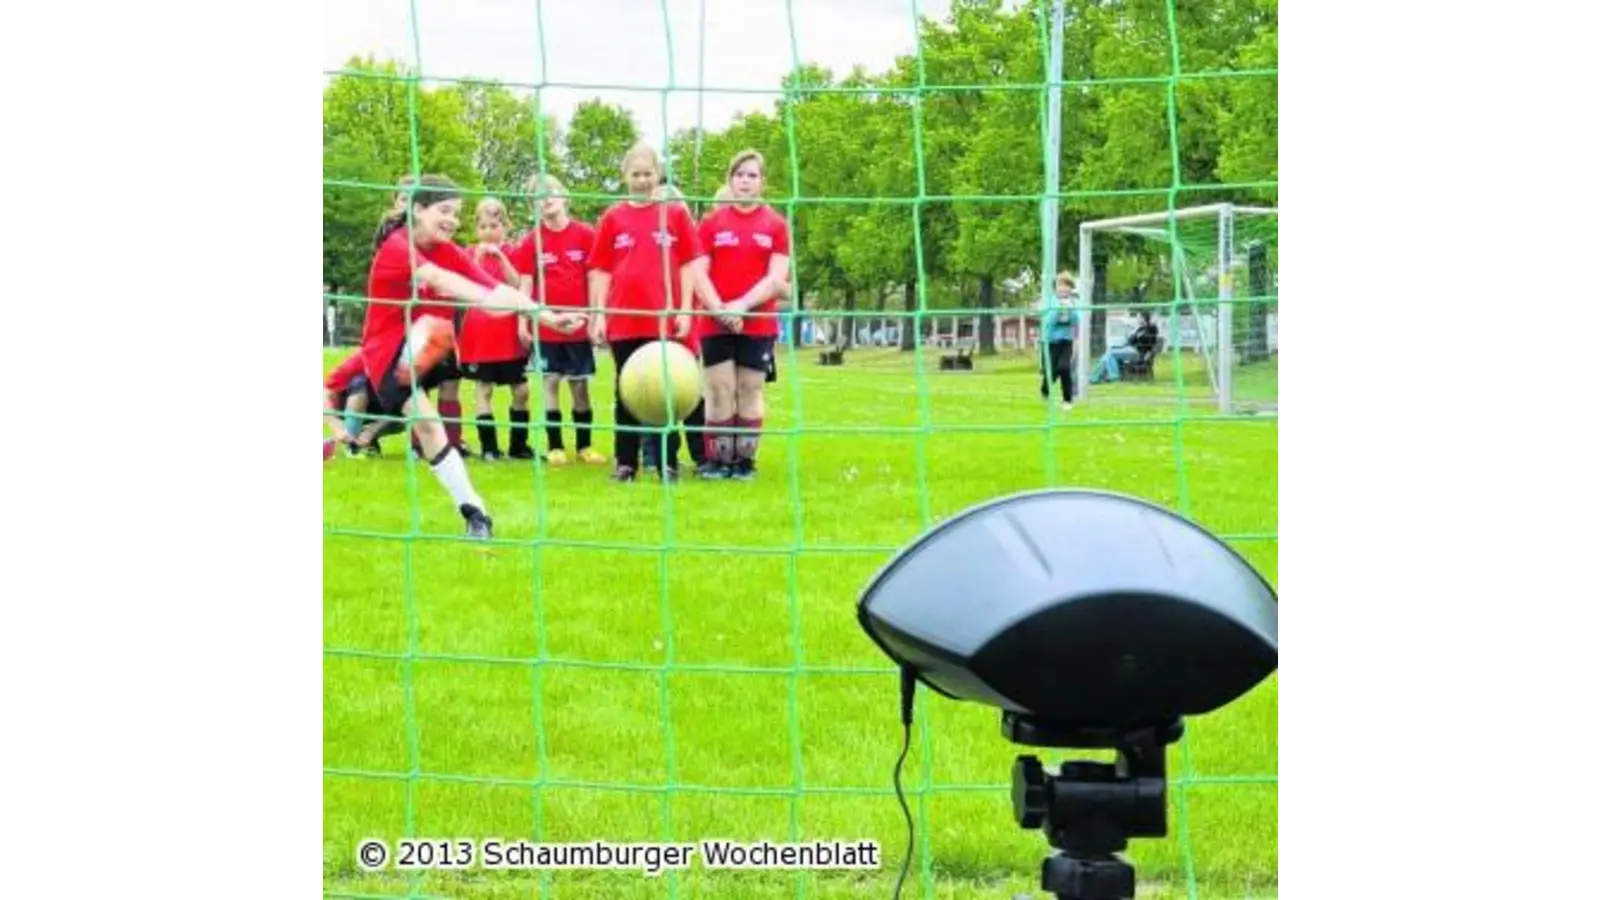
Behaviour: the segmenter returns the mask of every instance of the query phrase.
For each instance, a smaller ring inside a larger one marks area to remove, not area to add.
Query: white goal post
[[[1193,350],[1203,358],[1219,412],[1230,413],[1237,406],[1234,380],[1238,350],[1235,345],[1234,274],[1242,261],[1235,251],[1235,229],[1241,220],[1261,221],[1270,216],[1272,241],[1276,245],[1276,208],[1217,203],[1162,212],[1124,216],[1084,222],[1080,226],[1075,373],[1078,392],[1087,394],[1092,363],[1090,351],[1094,289],[1094,241],[1097,234],[1124,234],[1166,243],[1170,254],[1170,270],[1178,296],[1178,311],[1195,317],[1195,346],[1184,347],[1175,321],[1164,336],[1167,351]],[[1215,283],[1215,296],[1197,296],[1195,282],[1202,277]],[[1214,315],[1215,329],[1200,327],[1200,322]],[[1271,406],[1276,406],[1275,387]]]

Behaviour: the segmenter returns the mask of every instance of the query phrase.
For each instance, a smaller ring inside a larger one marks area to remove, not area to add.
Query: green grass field
[[[936,521],[981,500],[1049,485],[1117,489],[1175,508],[1226,537],[1274,583],[1277,554],[1277,418],[1218,419],[1208,404],[1179,405],[1165,356],[1157,384],[1102,387],[1069,414],[1042,402],[1031,357],[979,358],[977,373],[938,373],[929,353],[923,394],[909,353],[854,351],[843,368],[823,368],[805,351],[780,358],[780,382],[771,389],[759,479],[752,483],[610,484],[602,467],[550,469],[528,463],[473,464],[470,470],[496,521],[497,545],[487,549],[462,542],[459,516],[424,466],[404,460],[405,438],[388,437],[384,460],[338,460],[324,470],[324,882],[328,895],[478,898],[889,897],[907,841],[890,778],[900,739],[896,678],[854,618],[858,591],[896,548]],[[1224,711],[1189,721],[1185,741],[1171,751],[1170,837],[1133,843],[1142,897],[1276,897],[1277,691],[1275,678]],[[919,695],[907,796],[920,827],[906,897],[1006,897],[1036,888],[1046,840],[1013,824],[1008,784],[1017,747],[1000,738],[997,710]],[[869,874],[686,871],[655,879],[631,872],[366,874],[354,864],[359,840],[410,835],[528,840],[877,839],[886,867]],[[600,420],[610,423],[611,377],[606,365],[595,383]],[[1191,390],[1202,372],[1186,365]]]

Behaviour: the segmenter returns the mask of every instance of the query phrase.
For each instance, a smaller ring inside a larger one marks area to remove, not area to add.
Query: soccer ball
[[[619,381],[621,400],[628,410],[643,424],[660,426],[686,418],[699,404],[702,391],[701,371],[695,355],[683,345],[672,341],[656,341],[645,345],[633,353],[624,365]]]

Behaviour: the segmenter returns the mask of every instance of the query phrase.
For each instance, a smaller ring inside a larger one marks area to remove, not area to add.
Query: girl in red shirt
[[[493,279],[452,239],[459,226],[461,201],[453,183],[443,176],[424,175],[418,182],[406,208],[389,213],[378,230],[367,288],[368,303],[360,353],[378,413],[412,418],[414,434],[432,470],[457,505],[471,538],[492,538],[492,523],[483,501],[471,486],[461,454],[451,443],[425,391],[437,380],[444,361],[454,348],[453,299],[509,314],[538,315],[540,319],[562,329],[577,327],[568,317],[542,310],[517,289]]]
[[[438,397],[437,409],[442,418],[449,443],[458,449],[463,456],[470,456],[470,451],[461,440],[461,408],[459,398],[459,389],[461,373],[457,351],[452,350],[432,372],[427,390],[436,390]],[[410,188],[417,183],[417,177],[411,174],[404,174],[399,180],[390,215],[403,220],[412,195]],[[422,459],[422,449],[414,434],[410,443],[414,456]],[[456,310],[454,321],[459,332],[462,320],[461,310]]]
[[[702,397],[693,411],[681,419],[681,442],[687,445],[697,472],[701,470],[705,461],[704,444],[705,405]],[[641,442],[644,472],[648,475],[660,474],[660,461],[661,441],[658,435],[651,434]],[[680,269],[679,281],[675,284],[674,305],[680,303],[683,295],[689,296],[691,309],[699,306],[693,302],[695,273],[690,266]],[[681,191],[674,185],[668,183],[659,185],[652,196],[659,202],[688,207]],[[680,340],[698,359],[700,352],[698,337],[701,312],[696,310],[688,337]],[[675,456],[669,463],[669,468],[677,468],[677,460]]]
[[[639,422],[620,400],[620,374],[629,357],[649,342],[666,339],[688,340],[691,333],[689,306],[691,292],[699,295],[709,311],[720,311],[721,304],[702,267],[689,265],[703,256],[690,214],[681,204],[657,203],[652,195],[663,174],[660,158],[651,146],[641,143],[630,149],[623,159],[622,174],[631,196],[608,209],[599,221],[590,259],[590,307],[605,311],[596,318],[595,331],[603,334],[611,349],[619,382],[614,410],[616,424],[614,481],[636,481],[641,435]],[[679,439],[675,428],[668,434],[667,460],[676,459]],[[662,479],[673,482],[679,477],[675,465],[663,466]],[[688,278],[690,290],[683,290],[682,278]],[[676,309],[677,315],[664,315]]]
[[[540,220],[511,252],[511,260],[520,273],[523,292],[537,298],[541,304],[585,315],[589,314],[588,275],[595,228],[569,216],[565,187],[554,176],[534,176],[528,183],[529,192],[546,194],[539,206]],[[541,327],[531,350],[531,365],[542,374],[548,451],[545,459],[554,467],[569,463],[562,435],[561,383],[566,380],[571,394],[576,458],[584,463],[603,464],[607,459],[591,447],[593,414],[588,383],[596,371],[594,351],[586,326],[569,333]],[[520,420],[525,436],[529,416],[523,412]],[[513,412],[513,429],[519,420]],[[513,443],[519,438],[513,430]]]
[[[515,459],[533,459],[533,454],[527,445],[526,425],[529,396],[526,375],[530,327],[525,318],[500,314],[481,309],[469,309],[464,314],[459,352],[463,373],[476,381],[476,426],[483,458],[488,462],[501,459],[493,410],[493,396],[496,385],[510,386],[512,397],[510,442],[507,455]],[[478,243],[472,250],[473,260],[498,282],[521,288],[519,271],[502,247],[509,231],[509,216],[503,203],[494,197],[485,197],[477,204],[475,212]],[[516,428],[519,412],[524,428]]]
[[[764,419],[764,386],[769,377],[780,327],[777,304],[788,278],[790,243],[786,219],[761,201],[765,161],[759,152],[747,149],[735,155],[727,170],[730,205],[720,206],[699,225],[699,239],[706,250],[709,279],[717,297],[725,298],[724,311],[754,315],[703,318],[701,340],[707,395],[706,424],[706,461],[701,476],[753,479],[759,434]]]

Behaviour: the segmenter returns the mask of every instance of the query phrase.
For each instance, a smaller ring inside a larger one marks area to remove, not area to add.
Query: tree
[[[464,124],[465,107],[458,94],[425,90],[398,64],[357,58],[347,63],[347,71],[331,79],[323,94],[324,180],[352,183],[347,185],[324,185],[324,280],[336,293],[360,293],[365,287],[373,232],[392,200],[399,177],[414,171],[445,174],[467,189],[475,189],[482,183],[473,165],[474,141]]]
[[[546,171],[554,171],[558,161],[555,151],[560,144],[560,123],[553,115],[541,117],[535,98],[494,83],[474,83],[457,84],[444,91],[458,95],[465,110],[464,124],[474,140],[473,166],[485,190],[498,193],[521,192],[529,177],[540,170],[541,162]]]
[[[594,220],[625,191],[621,175],[622,159],[628,149],[638,141],[638,128],[631,114],[626,109],[608,104],[598,99],[581,102],[573,113],[564,139],[563,170],[567,189],[574,194],[607,195],[603,197],[573,197],[573,215],[586,220]]]
[[[952,181],[957,194],[1032,196],[1044,191],[1042,140],[1018,140],[1032,128],[1037,135],[1042,113],[1038,92],[996,91],[972,92],[963,125],[969,136],[953,168]],[[989,310],[998,306],[995,284],[1037,264],[1041,257],[1040,207],[1038,202],[965,202],[955,205],[956,231],[951,268],[977,278],[979,291],[966,305]],[[993,0],[961,5],[954,10],[964,52],[955,59],[939,61],[944,77],[959,77],[966,83],[1026,81],[1043,79],[1038,29],[1026,14],[1005,14]],[[980,353],[994,354],[995,312],[981,314],[978,338]]]
[[[1278,177],[1277,148],[1277,79],[1262,77],[1228,79],[1218,115],[1220,143],[1217,174],[1222,181],[1241,183],[1276,181]],[[1277,69],[1277,0],[1258,0],[1258,23],[1252,37],[1239,48],[1235,65],[1241,69]],[[1246,199],[1276,203],[1276,189],[1258,189],[1247,192]]]
[[[744,114],[723,130],[674,133],[665,149],[678,184],[691,196],[708,197],[724,182],[726,162],[738,151],[754,147],[766,158],[769,203],[791,217],[796,284],[810,303],[853,309],[860,297],[881,310],[891,292],[901,294],[904,311],[999,306],[997,284],[1021,277],[1035,284],[1042,253],[1039,205],[1033,202],[927,200],[966,195],[1034,197],[1043,192],[1043,90],[1015,89],[1044,81],[1050,4],[1044,1],[954,0],[946,18],[918,21],[922,58],[906,55],[876,75],[858,67],[842,77],[809,63],[791,73],[771,109]],[[1062,190],[1057,250],[1061,268],[1075,267],[1077,225],[1087,218],[1164,208],[1175,176],[1183,183],[1276,183],[1276,78],[1258,75],[1138,83],[1107,83],[1107,79],[1162,79],[1174,70],[1167,0],[1068,0],[1064,47],[1060,165]],[[371,235],[400,175],[414,171],[446,173],[468,190],[515,191],[543,160],[576,194],[605,195],[575,199],[574,213],[591,219],[624,191],[619,162],[640,131],[627,110],[593,99],[578,105],[566,127],[539,112],[533,98],[492,82],[427,90],[398,63],[358,59],[329,83],[324,96],[324,175],[324,188],[325,282],[347,293],[364,285]],[[1187,0],[1172,11],[1182,71],[1277,69],[1277,0]],[[1109,236],[1101,242],[1114,276],[1149,269],[1149,242],[1121,243]],[[1270,188],[1206,192],[1205,200],[1275,200]],[[913,90],[919,85],[982,85],[978,90]],[[993,329],[983,328],[979,340],[988,351]]]

